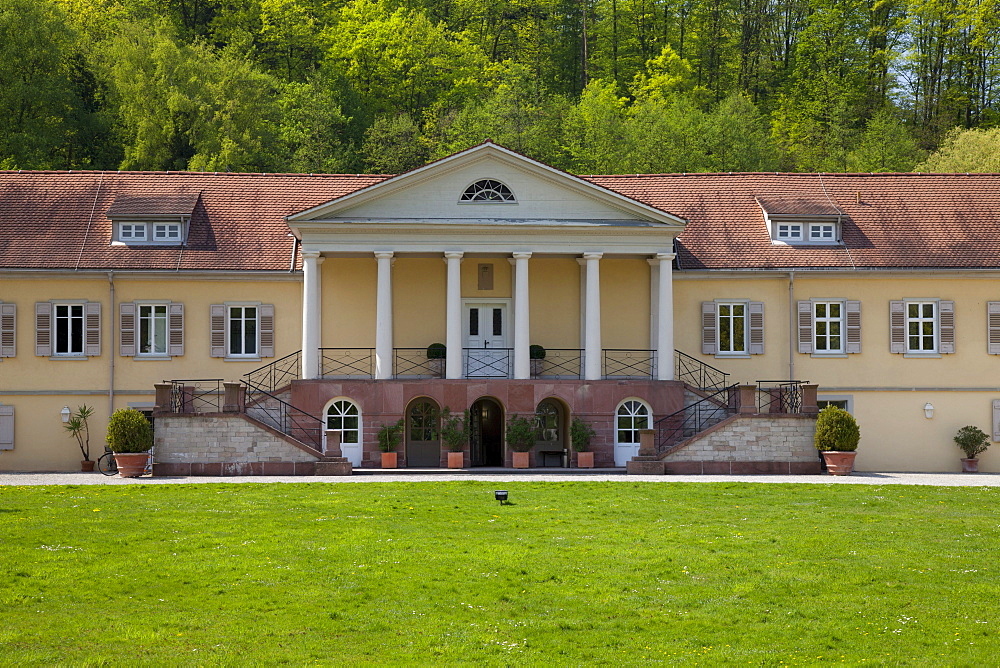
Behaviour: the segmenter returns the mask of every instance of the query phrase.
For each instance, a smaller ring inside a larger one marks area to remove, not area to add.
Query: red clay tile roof
[[[690,221],[677,243],[680,269],[890,268],[1000,268],[1000,175],[994,174],[718,174],[590,176],[585,179]],[[0,172],[0,268],[157,269],[287,271],[293,246],[284,217],[384,180],[387,176],[331,175],[75,172]],[[173,198],[197,198],[187,247],[111,247],[111,222],[106,213],[116,198],[148,198],[177,203]],[[770,242],[758,200],[820,204],[823,211],[841,210],[845,246],[774,246]]]
[[[769,216],[839,216],[843,213],[825,197],[821,199],[794,196],[774,195],[756,196],[756,201]]]
[[[106,213],[109,219],[133,217],[178,216],[191,216],[199,200],[200,192],[190,194],[147,196],[116,195],[113,203]]]

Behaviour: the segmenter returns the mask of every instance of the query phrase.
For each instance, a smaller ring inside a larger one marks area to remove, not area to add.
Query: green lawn
[[[624,482],[506,483],[513,504],[501,508],[493,499],[494,484],[478,482],[327,484],[231,484],[35,487],[0,487],[0,664],[166,664],[341,663],[518,665],[669,662],[690,665],[806,665],[834,662],[898,665],[996,665],[1000,652],[1000,489],[854,485]]]

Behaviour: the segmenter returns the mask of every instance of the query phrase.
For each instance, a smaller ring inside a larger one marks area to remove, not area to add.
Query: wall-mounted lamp
[[[924,405],[923,409],[926,419],[932,419],[933,417],[935,408],[929,401]]]
[[[68,406],[64,406],[60,411],[61,419],[63,423],[68,423],[71,415],[71,410]]]

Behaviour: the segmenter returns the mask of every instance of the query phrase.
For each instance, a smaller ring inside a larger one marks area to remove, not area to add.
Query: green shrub
[[[575,451],[580,452],[586,452],[590,450],[590,445],[592,440],[596,434],[591,425],[578,417],[574,417],[571,424],[570,431],[572,446]]]
[[[955,443],[962,449],[968,459],[975,459],[990,446],[990,437],[984,432],[977,427],[969,425],[960,428],[954,438]]]
[[[860,438],[860,430],[855,418],[847,411],[831,405],[820,411],[817,421],[814,442],[816,449],[822,451],[853,451],[857,449]]]
[[[527,452],[531,450],[535,443],[537,431],[533,421],[520,415],[514,414],[508,419],[506,433],[508,446],[516,452]]]
[[[427,349],[426,354],[428,359],[446,359],[446,346],[441,343],[432,343]]]
[[[123,408],[114,412],[109,420],[107,431],[107,442],[112,451],[118,453],[140,453],[149,451],[153,444],[153,435],[152,426],[148,419],[140,412],[132,408]]]
[[[545,348],[539,345],[534,344],[529,346],[529,359],[534,360],[544,360],[546,356],[546,352]]]
[[[93,416],[94,409],[84,404],[79,406],[76,412],[72,414],[69,420],[64,427],[77,442],[85,461],[90,461],[89,434],[89,428],[88,419]]]
[[[377,436],[380,450],[386,453],[393,452],[398,445],[404,428],[404,421],[401,417],[396,423],[384,424],[380,427]]]
[[[469,410],[464,411],[462,415],[452,414],[449,408],[446,405],[441,414],[441,437],[448,449],[453,452],[462,452],[464,445],[469,441]]]

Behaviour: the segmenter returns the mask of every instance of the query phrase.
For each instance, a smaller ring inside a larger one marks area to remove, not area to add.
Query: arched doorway
[[[472,466],[503,466],[503,412],[501,407],[494,399],[483,398],[476,401],[470,409],[470,453]]]
[[[553,398],[547,398],[538,404],[536,410],[535,421],[538,428],[538,432],[535,449],[537,465],[543,467],[552,466],[559,467],[567,465],[568,459],[568,453],[566,449],[565,426],[565,412],[560,401]]]
[[[439,425],[440,413],[437,403],[430,399],[425,397],[414,400],[410,405],[406,414],[406,463],[408,467],[440,467],[441,449]]]
[[[637,455],[639,450],[639,431],[651,428],[651,411],[649,407],[644,401],[637,399],[628,399],[620,404],[616,411],[615,440],[615,465],[621,467],[626,466],[627,462]]]

